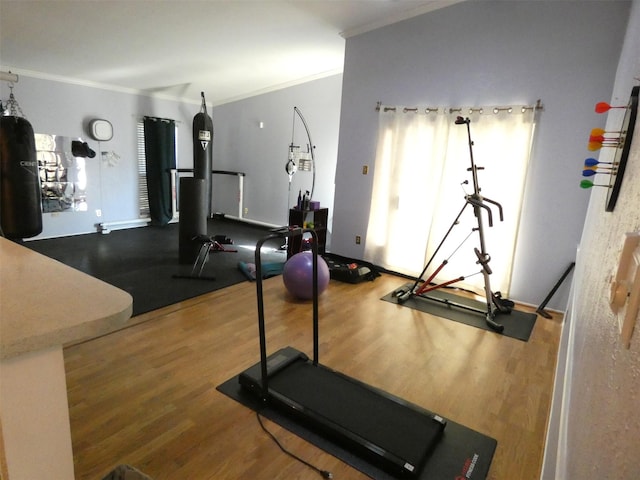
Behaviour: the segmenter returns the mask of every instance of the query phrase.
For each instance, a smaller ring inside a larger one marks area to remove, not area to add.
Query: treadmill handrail
[[[284,227],[257,241],[255,252],[256,280],[258,319],[260,346],[261,380],[261,397],[264,402],[268,397],[268,383],[267,360],[266,335],[264,314],[263,285],[261,255],[261,249],[264,243],[270,240],[278,238],[288,238],[301,235],[305,233],[310,233],[312,237],[311,247],[312,253],[312,273],[313,277],[312,281],[313,313],[313,364],[317,366],[319,359],[319,342],[318,338],[319,334],[318,327],[319,323],[318,292],[318,238],[314,229],[294,227]]]

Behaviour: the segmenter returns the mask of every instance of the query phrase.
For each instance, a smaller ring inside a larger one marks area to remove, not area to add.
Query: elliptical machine
[[[393,292],[399,304],[403,304],[414,295],[451,306],[484,314],[486,323],[491,329],[499,333],[504,330],[504,326],[496,321],[496,314],[501,313],[510,313],[514,303],[501,297],[499,293],[493,293],[490,284],[491,267],[489,267],[490,257],[486,250],[482,210],[486,211],[489,227],[493,226],[493,216],[490,204],[498,208],[500,221],[503,221],[503,212],[502,207],[499,203],[480,195],[477,172],[484,168],[476,166],[473,155],[473,144],[470,131],[470,119],[458,116],[455,121],[455,125],[466,125],[467,129],[471,167],[466,171],[472,171],[473,193],[465,195],[465,203],[422,271],[410,288],[404,286]],[[442,246],[467,207],[471,205],[478,224],[473,230],[478,232],[479,242],[479,248],[473,248],[484,279],[484,288],[486,300],[486,311],[446,299],[425,295],[431,291],[443,288],[465,279],[463,276],[435,285],[431,283],[448,262],[446,258],[428,278],[423,280],[425,274]]]

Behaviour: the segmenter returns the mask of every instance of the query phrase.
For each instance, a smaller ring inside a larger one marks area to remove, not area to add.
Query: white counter
[[[125,325],[132,313],[132,298],[128,293],[15,243],[0,237],[0,429],[0,471],[6,480],[28,480],[39,479],[74,480],[74,475],[64,363],[62,348],[66,344],[92,338],[109,333]]]

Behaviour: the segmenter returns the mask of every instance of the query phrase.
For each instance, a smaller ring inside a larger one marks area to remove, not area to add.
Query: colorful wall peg
[[[610,110],[611,109],[619,108],[623,108],[625,109],[629,107],[627,105],[623,106],[612,106],[606,102],[598,102],[595,107],[595,112],[598,113],[604,113]]]
[[[585,179],[580,182],[580,187],[584,189],[588,189],[594,187],[605,187],[610,188],[610,186],[608,185],[599,184],[595,184],[591,181]]]

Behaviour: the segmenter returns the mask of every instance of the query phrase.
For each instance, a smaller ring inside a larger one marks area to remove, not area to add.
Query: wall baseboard
[[[239,217],[225,214],[225,218],[234,220],[246,223],[252,224],[269,228],[275,228],[282,227],[282,225],[278,225],[251,219],[244,217]]]
[[[142,227],[146,226],[150,221],[149,217],[129,220],[108,222],[103,222],[96,224],[97,231],[103,234],[107,234],[114,230],[118,230],[132,228]]]
[[[566,465],[568,438],[567,433],[568,414],[571,395],[571,383],[573,364],[573,358],[575,299],[574,282],[572,281],[569,295],[568,307],[564,317],[558,353],[552,399],[547,429],[541,474],[541,480],[548,479],[556,479],[561,480],[566,478]]]
[[[103,222],[95,225],[99,233],[108,234],[113,230],[119,230],[133,228],[144,227],[148,225],[151,220],[148,218],[138,218],[140,219],[125,220],[121,221]],[[226,218],[250,224],[252,224],[269,228],[276,228],[282,226],[260,221],[228,215],[225,215]],[[179,222],[179,214],[178,214],[168,223],[175,223]]]

